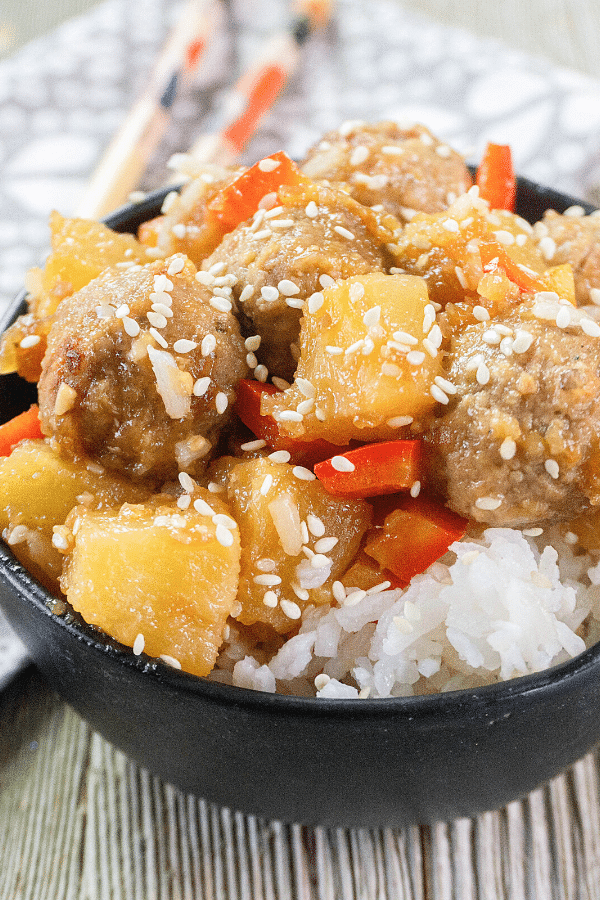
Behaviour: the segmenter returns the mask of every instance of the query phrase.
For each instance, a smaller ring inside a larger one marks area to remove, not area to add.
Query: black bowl
[[[164,780],[221,805],[275,819],[338,826],[395,826],[474,815],[521,797],[566,768],[600,742],[600,644],[574,659],[545,672],[482,688],[425,697],[366,700],[328,700],[280,696],[221,685],[170,669],[101,637],[98,632],[68,616],[56,616],[51,610],[51,598],[14,558],[7,546],[0,544],[0,605],[50,686],[72,705],[100,734]],[[533,222],[549,207],[562,211],[577,201],[520,178],[517,211]],[[31,387],[13,376],[0,378],[0,417],[5,420],[32,402]],[[140,222],[158,214],[164,191],[135,206],[118,211],[106,221],[119,230],[134,230]],[[4,328],[24,306],[21,294],[2,324]]]

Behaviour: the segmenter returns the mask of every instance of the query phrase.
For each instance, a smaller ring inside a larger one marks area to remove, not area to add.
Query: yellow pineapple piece
[[[63,525],[70,511],[83,499],[96,506],[119,506],[126,501],[139,501],[149,496],[146,490],[94,466],[62,456],[46,440],[25,440],[18,444],[9,456],[0,459],[0,530],[18,559],[52,591],[58,592],[58,579],[62,566],[62,558],[53,543],[54,527]]]
[[[431,389],[436,377],[442,375],[441,353],[437,352],[441,338],[423,279],[410,275],[375,272],[346,279],[323,291],[321,304],[309,300],[301,324],[300,345],[301,353],[294,384],[284,392],[262,398],[261,413],[273,415],[284,432],[303,439],[321,438],[345,446],[351,438],[363,441],[388,440],[403,436],[399,429],[414,422],[416,428],[428,418],[437,403]]]
[[[225,504],[203,488],[196,488],[189,509],[179,509],[174,498],[158,496],[143,504],[125,504],[119,509],[91,510],[81,506],[72,511],[67,523],[73,530],[73,547],[67,556],[61,584],[69,602],[89,624],[95,625],[120,642],[155,657],[165,657],[167,662],[195,675],[206,676],[213,667],[237,593],[240,561],[239,532]]]
[[[228,493],[232,514],[239,524],[241,539],[241,569],[238,599],[243,608],[236,617],[243,625],[268,624],[281,634],[293,631],[306,605],[331,602],[331,585],[347,567],[358,551],[361,540],[371,521],[371,506],[364,501],[335,497],[327,493],[317,480],[304,480],[311,474],[300,469],[301,477],[294,473],[299,471],[289,464],[274,462],[266,457],[237,463],[230,473]]]

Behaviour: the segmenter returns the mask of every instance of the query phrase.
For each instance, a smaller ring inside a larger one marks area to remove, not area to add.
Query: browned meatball
[[[600,336],[600,327],[568,304],[564,306],[542,294],[522,305],[503,320],[472,325],[456,338],[450,355],[448,377],[457,389],[456,397],[432,427],[432,476],[447,494],[449,504],[457,513],[497,526],[519,526],[572,516],[592,504],[599,504],[598,473],[600,426]]]
[[[312,178],[347,183],[353,197],[366,206],[382,204],[384,208],[402,221],[408,221],[416,211],[434,213],[445,209],[472,185],[472,179],[463,159],[459,154],[433,136],[425,126],[417,125],[403,128],[394,122],[386,121],[375,124],[348,123],[329,133],[309,151],[302,165],[303,171]]]
[[[288,380],[294,375],[297,359],[297,347],[303,303],[333,280],[373,271],[380,271],[394,264],[386,245],[392,240],[399,223],[392,217],[379,215],[359,204],[344,192],[318,185],[279,189],[280,205],[266,212],[262,210],[250,221],[242,224],[224,238],[219,247],[202,265],[207,272],[216,272],[219,279],[230,277],[235,281],[233,289],[244,332],[262,337],[257,356],[271,373]]]
[[[571,264],[574,275],[577,305],[581,306],[594,302],[598,303],[600,299],[600,215],[580,216],[561,215],[553,211],[548,211],[541,222],[537,223],[534,230],[540,249],[550,265]],[[592,290],[599,291],[596,295],[590,294]]]
[[[40,415],[45,433],[53,436],[70,455],[87,457],[109,469],[126,474],[132,478],[162,482],[177,475],[179,469],[194,475],[201,471],[224,424],[229,420],[235,385],[247,372],[246,353],[234,314],[213,308],[213,295],[195,279],[195,266],[181,254],[166,260],[122,270],[109,270],[61,304],[50,333],[39,386]]]

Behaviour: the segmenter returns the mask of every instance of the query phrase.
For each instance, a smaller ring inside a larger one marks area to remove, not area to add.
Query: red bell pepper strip
[[[258,210],[260,201],[268,194],[277,192],[282,185],[298,185],[302,183],[311,184],[310,179],[303,175],[293,161],[283,152],[278,152],[259,161],[240,175],[220,191],[216,195],[207,205],[207,215],[214,217],[225,233],[232,230],[240,223],[247,220]]]
[[[407,586],[415,575],[420,574],[447,552],[451,544],[465,535],[467,526],[467,521],[438,503],[422,496],[415,498],[409,497],[401,501],[401,505],[385,518],[384,528],[372,532],[365,545],[365,552],[393,574],[402,588]]]
[[[247,379],[243,379],[238,384],[234,409],[239,418],[259,439],[263,439],[274,450],[287,450],[293,463],[311,467],[317,462],[327,458],[341,448],[322,439],[306,441],[282,434],[276,420],[270,415],[262,415],[260,411],[262,397],[266,394],[282,393],[273,385]]]
[[[516,192],[516,181],[513,166],[510,146],[488,143],[482,159],[476,174],[476,182],[479,187],[480,195],[483,199],[489,202],[491,209],[503,209],[513,212],[515,208]]]
[[[25,439],[43,438],[39,416],[39,410],[37,405],[32,405],[30,409],[18,415],[4,424],[0,425],[0,456],[8,456],[16,444]]]
[[[513,260],[500,243],[493,238],[481,238],[479,248],[483,269],[487,272],[492,272],[498,268],[502,269],[508,278],[523,291],[530,292],[543,290],[543,285],[539,276]]]
[[[401,490],[408,490],[421,477],[422,441],[407,439],[368,444],[338,455],[317,464],[314,469],[315,474],[326,490],[333,494],[357,498],[363,498],[395,493]]]

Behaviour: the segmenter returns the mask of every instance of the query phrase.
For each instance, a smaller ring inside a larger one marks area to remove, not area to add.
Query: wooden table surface
[[[600,813],[597,754],[591,754],[566,773],[520,802],[473,819],[405,829],[347,830],[288,826],[239,815],[182,794],[137,767],[97,735],[47,688],[34,669],[28,669],[0,695],[0,900],[234,900],[452,900],[600,900]],[[413,0],[399,6],[433,21],[503,41],[508,49],[536,55],[596,79],[600,41],[600,4],[595,0],[503,0],[500,4],[475,0]],[[3,0],[2,18],[19,17],[19,2]],[[246,0],[248,9],[259,4]]]

